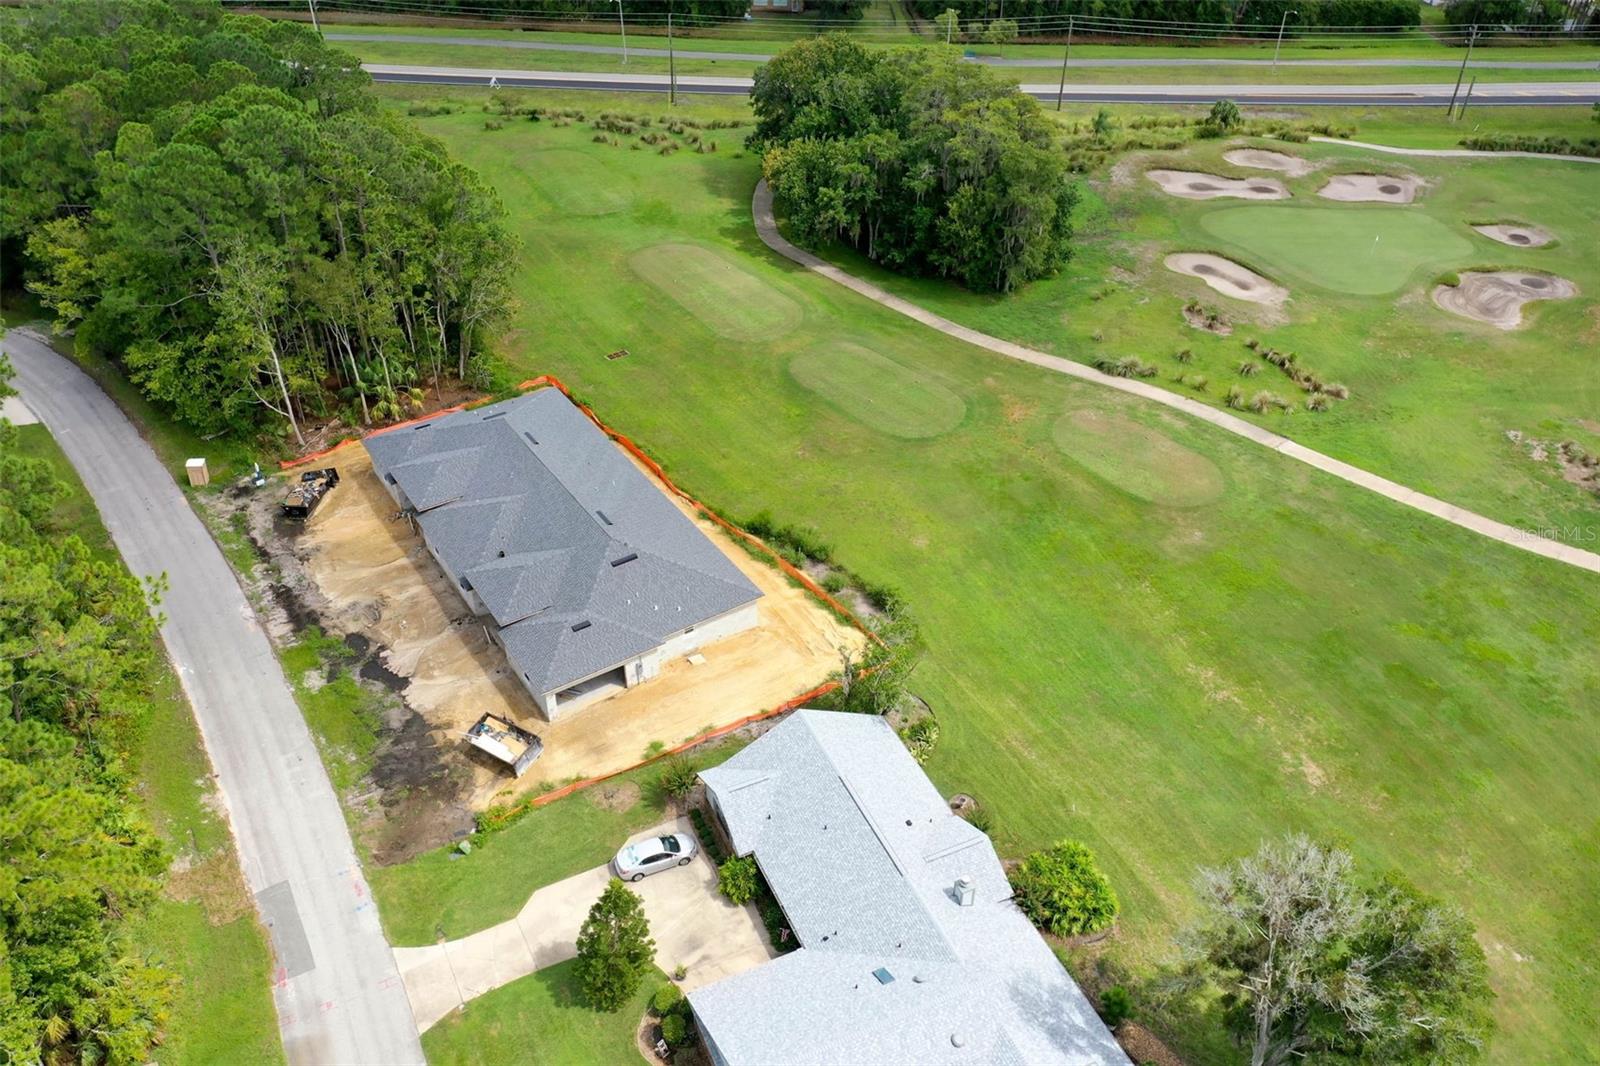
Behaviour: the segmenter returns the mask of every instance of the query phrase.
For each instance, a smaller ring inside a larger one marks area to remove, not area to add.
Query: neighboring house
[[[400,506],[413,513],[427,548],[476,614],[486,616],[486,631],[504,650],[509,663],[547,718],[658,675],[664,661],[756,625],[759,589],[559,390],[545,389],[506,401],[383,432],[364,440],[376,472]]]
[[[737,855],[753,854],[801,946],[789,954],[688,995],[706,1049],[716,1066],[753,1063],[1128,1064],[1128,1059],[1058,959],[1011,899],[1012,890],[988,837],[951,812],[884,718],[801,709],[725,763],[701,772],[710,804]]]
[[[793,13],[802,13],[805,9],[804,0],[751,0],[750,6],[752,13],[774,12]]]

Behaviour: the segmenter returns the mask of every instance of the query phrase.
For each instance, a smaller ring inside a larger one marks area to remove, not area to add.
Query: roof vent
[[[506,553],[504,549],[497,550],[497,557],[502,559],[506,557]]]
[[[505,410],[500,410],[483,416],[482,421],[486,421],[505,416],[508,412]]]
[[[599,520],[604,524],[608,526],[613,524],[610,518],[602,511],[596,509],[595,513]]]
[[[523,435],[531,445],[538,445],[539,443],[532,433],[524,430]]]
[[[588,628],[592,625],[592,621],[588,620],[583,620],[571,626],[571,632],[579,632]]]
[[[953,1047],[961,1048],[965,1046],[965,1038],[959,1031],[951,1034],[950,1040]]]
[[[873,971],[873,976],[877,979],[880,984],[885,985],[892,983],[895,979],[893,974],[886,968],[880,967]]]
[[[962,876],[956,880],[954,887],[955,895],[959,904],[964,907],[969,907],[975,905],[975,881],[969,876]]]
[[[639,559],[638,553],[631,553],[613,561],[609,564],[614,568]]]
[[[926,979],[923,974],[918,973],[913,976],[914,983],[924,983]]]

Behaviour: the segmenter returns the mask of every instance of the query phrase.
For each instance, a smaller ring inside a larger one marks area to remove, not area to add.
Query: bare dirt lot
[[[622,769],[642,761],[655,743],[669,747],[782,703],[822,682],[838,665],[842,645],[859,653],[865,636],[840,621],[776,570],[753,558],[681,500],[674,500],[763,592],[760,626],[701,649],[698,662],[670,660],[656,679],[574,712],[556,723],[544,722],[478,621],[443,575],[373,473],[364,447],[347,444],[325,461],[339,468],[342,480],[305,524],[284,520],[275,513],[282,486],[277,478],[265,489],[221,494],[214,519],[245,528],[260,560],[254,581],[275,639],[285,643],[312,625],[345,642],[364,685],[390,694],[372,773],[345,798],[360,808],[362,841],[382,864],[397,862],[468,832],[472,813],[498,798]],[[461,734],[487,710],[539,733],[545,751],[521,779],[463,743]]]

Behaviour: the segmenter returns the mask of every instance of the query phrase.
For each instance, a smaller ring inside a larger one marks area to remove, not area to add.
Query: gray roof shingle
[[[510,663],[540,693],[562,688],[652,649],[676,633],[755,601],[762,594],[737,567],[557,389],[545,389],[503,402],[382,433],[364,441],[377,472],[399,486],[416,510],[423,536],[448,569],[471,584],[498,627]]]
[[[689,994],[702,1025],[728,1063],[1032,1063],[1127,1064],[1127,1058],[1051,951],[1012,901],[1009,882],[988,838],[950,810],[883,718],[802,709],[725,763],[700,773],[715,798],[739,855],[753,852],[803,946],[796,952]],[[977,884],[976,904],[960,907],[952,887],[964,875]],[[881,967],[894,978],[886,984],[873,975]]]

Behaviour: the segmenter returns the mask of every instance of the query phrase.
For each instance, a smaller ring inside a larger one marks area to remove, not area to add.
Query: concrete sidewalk
[[[536,890],[516,917],[465,937],[429,946],[393,949],[410,1002],[419,1034],[473,998],[528,974],[574,957],[579,929],[610,878],[610,870],[603,865]],[[670,973],[680,964],[688,971],[680,986],[687,991],[764,963],[773,956],[754,905],[735,906],[717,891],[717,870],[703,852],[689,866],[665,871],[629,886],[641,896],[656,946],[656,965]],[[635,839],[671,832],[694,834],[688,819],[677,819],[638,835]]]

